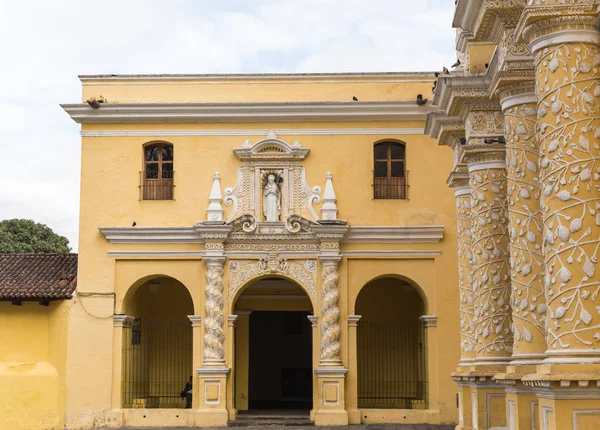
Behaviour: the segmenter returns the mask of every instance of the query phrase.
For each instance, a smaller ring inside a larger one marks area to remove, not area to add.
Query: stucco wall
[[[0,337],[2,344],[0,351],[0,429],[48,429],[61,428],[64,422],[65,392],[66,326],[66,317],[68,302],[52,302],[49,307],[41,306],[36,302],[23,302],[22,306],[15,306],[8,302],[0,302]]]

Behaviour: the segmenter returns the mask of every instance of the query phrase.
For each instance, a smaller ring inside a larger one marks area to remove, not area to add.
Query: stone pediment
[[[276,134],[271,130],[264,139],[253,144],[248,139],[243,143],[242,148],[234,149],[235,154],[243,161],[263,161],[267,162],[276,160],[283,161],[299,161],[305,159],[309,152],[309,148],[303,148],[298,141],[294,141],[291,145],[282,140],[278,139]]]

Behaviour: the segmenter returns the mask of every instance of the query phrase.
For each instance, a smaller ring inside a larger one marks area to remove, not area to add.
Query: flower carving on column
[[[204,357],[205,361],[224,361],[224,341],[225,337],[224,328],[223,272],[223,261],[207,261],[207,279],[206,292],[205,315]]]
[[[338,265],[339,261],[334,259],[322,261],[322,305],[321,309],[322,317],[321,333],[322,331],[321,350],[321,361],[341,362],[341,355],[340,340],[341,330],[339,322],[340,317],[339,300],[340,294],[338,284],[339,280]]]
[[[600,53],[597,45],[582,43],[565,43],[542,49],[536,53],[536,72],[538,104],[538,128],[540,141],[541,163],[540,176],[543,188],[541,203],[544,222],[544,256],[546,268],[544,283],[548,305],[547,341],[549,350],[599,348],[600,344],[600,278],[597,268],[600,239],[600,113],[598,105],[600,94]]]
[[[474,297],[472,271],[472,266],[471,262],[473,257],[471,243],[472,238],[471,223],[471,209],[470,194],[467,185],[465,192],[459,194],[460,189],[456,189],[457,233],[458,247],[457,245],[458,265],[459,289],[460,311],[461,349],[463,353],[463,358],[471,353],[474,353],[475,345],[475,334],[476,322],[474,316]]]
[[[507,220],[508,215],[506,193],[506,171],[502,168],[487,168],[480,170],[472,170],[470,165],[471,197],[472,216],[471,220],[474,282],[475,298],[474,309],[476,321],[476,349],[477,357],[496,356],[510,356],[513,341],[511,329],[510,296],[510,273],[509,262]]]
[[[505,113],[508,205],[510,232],[510,253],[512,296],[511,300],[515,354],[524,353],[543,353],[545,349],[545,334],[546,302],[543,289],[543,273],[544,269],[542,251],[543,226],[539,202],[541,191],[539,181],[539,148],[536,132],[537,114],[535,102],[529,102],[515,105],[506,109]],[[530,344],[535,343],[529,347],[522,343]]]

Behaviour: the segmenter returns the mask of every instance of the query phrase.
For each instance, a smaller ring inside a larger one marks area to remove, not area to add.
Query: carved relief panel
[[[321,189],[318,185],[311,188],[307,183],[305,169],[300,163],[308,156],[309,150],[302,147],[298,141],[290,144],[278,139],[274,132],[270,132],[265,139],[253,144],[248,140],[238,149],[234,150],[236,154],[244,164],[238,171],[238,178],[235,187],[225,189],[224,204],[233,207],[226,221],[229,222],[244,215],[252,215],[256,220],[272,222],[284,221],[291,215],[298,215],[310,219],[318,220],[318,216],[313,206],[321,202],[320,195]]]

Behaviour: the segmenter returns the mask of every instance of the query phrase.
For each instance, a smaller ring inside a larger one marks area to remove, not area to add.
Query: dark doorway
[[[302,311],[253,311],[250,317],[249,380],[249,409],[253,410],[262,409],[283,409],[310,410],[312,406],[312,330],[310,322],[306,317],[311,313]]]

